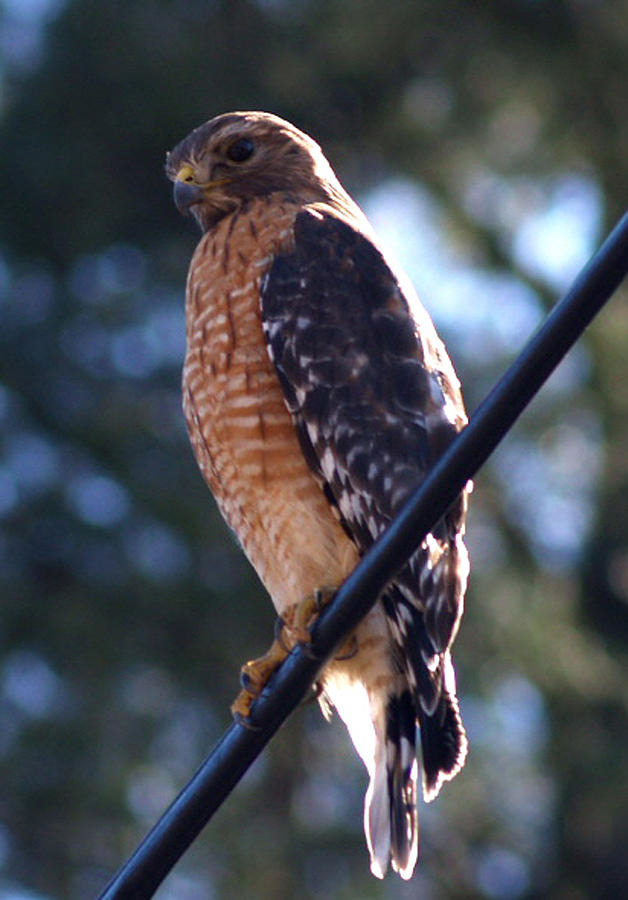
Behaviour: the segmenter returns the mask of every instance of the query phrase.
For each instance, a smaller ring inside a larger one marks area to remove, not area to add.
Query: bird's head
[[[218,116],[195,129],[167,155],[166,174],[174,183],[174,197],[177,208],[184,213],[192,212],[203,232],[209,230],[223,217],[239,207],[245,200],[283,190],[306,202],[328,201],[348,198],[317,143],[288,122],[274,115],[261,112],[236,112]]]

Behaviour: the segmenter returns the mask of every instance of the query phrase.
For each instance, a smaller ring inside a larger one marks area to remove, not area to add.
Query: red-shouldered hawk
[[[278,615],[289,618],[298,602],[339,586],[466,421],[458,380],[430,319],[410,287],[387,263],[365,216],[341,186],[316,142],[289,123],[265,112],[239,112],[216,117],[192,132],[168,155],[167,168],[178,209],[191,212],[204,233],[191,261],[186,294],[187,351],[183,377],[185,415],[198,464],[222,511],[271,596]],[[430,801],[463,764],[468,746],[459,712],[450,649],[458,628],[469,567],[463,539],[466,494],[462,494],[383,594],[354,635],[355,652],[328,664],[321,678],[323,697],[339,711],[371,778],[365,801],[365,829],[373,874],[382,878],[389,864],[404,878],[411,877],[418,854],[416,737],[419,724],[424,798]]]

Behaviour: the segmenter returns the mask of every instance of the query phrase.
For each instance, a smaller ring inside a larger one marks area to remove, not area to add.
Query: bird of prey
[[[236,112],[217,116],[194,130],[168,154],[166,168],[178,209],[192,214],[203,233],[189,267],[186,296],[187,350],[183,375],[184,411],[196,459],[221,511],[261,579],[285,625],[284,641],[302,638],[311,610],[339,586],[466,422],[459,383],[443,345],[407,279],[386,258],[365,215],[341,185],[316,142],[287,121],[265,112]],[[458,705],[451,649],[461,617],[469,567],[463,536],[468,494],[466,490],[427,536],[354,633],[351,651],[328,663],[320,678],[322,706],[337,709],[370,776],[363,818],[373,874],[383,878],[389,863],[404,879],[411,877],[418,855],[417,783],[420,757],[424,798],[430,801],[464,764],[467,743]],[[246,689],[235,709],[246,714],[247,704],[282,654],[275,644],[275,653],[245,666]]]

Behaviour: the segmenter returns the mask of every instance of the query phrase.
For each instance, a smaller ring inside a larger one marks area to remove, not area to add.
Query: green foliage
[[[5,787],[0,808],[0,899],[28,889],[43,899],[95,896],[227,726],[240,663],[265,649],[272,632],[272,608],[215,509],[189,451],[179,401],[185,271],[197,236],[175,213],[162,169],[166,151],[198,123],[228,109],[263,108],[288,117],[320,141],[346,186],[359,196],[410,272],[445,336],[472,409],[626,203],[627,2],[503,0],[491,3],[351,0],[143,0],[0,5],[0,35],[4,52],[0,114],[0,597],[0,762]],[[615,898],[626,894],[626,688],[623,676],[628,632],[626,291],[616,297],[476,482],[469,533],[474,565],[467,613],[456,648],[463,707],[473,748],[466,769],[422,815],[422,860],[413,883],[369,876],[360,818],[365,777],[340,723],[325,724],[313,704],[293,717],[163,888],[161,900],[217,897],[580,898]]]

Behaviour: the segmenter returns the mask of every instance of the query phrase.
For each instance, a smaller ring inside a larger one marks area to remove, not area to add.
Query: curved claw
[[[245,728],[252,731],[256,731],[261,730],[259,726],[253,724],[250,718],[250,707],[252,702],[255,698],[247,692],[242,691],[231,706],[231,711],[235,722]],[[244,697],[245,693],[248,696]]]

